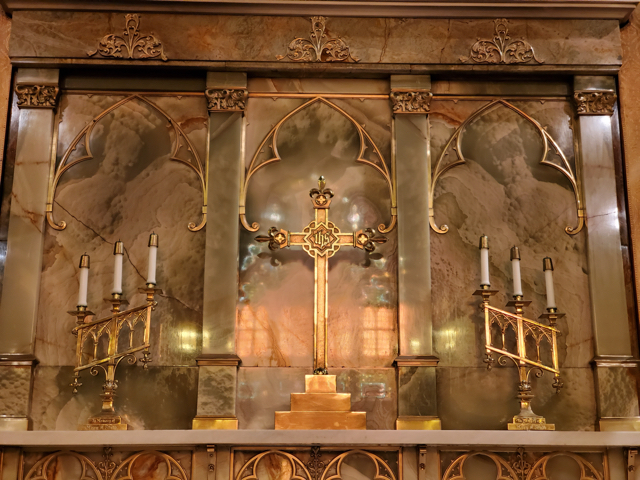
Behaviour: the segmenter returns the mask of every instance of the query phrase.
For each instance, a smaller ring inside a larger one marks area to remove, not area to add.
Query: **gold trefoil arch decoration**
[[[464,473],[465,464],[470,458],[478,456],[486,457],[494,462],[497,472],[495,480],[521,480],[517,474],[507,461],[494,453],[481,451],[479,452],[471,452],[460,456],[454,460],[444,473],[443,480],[468,480]]]
[[[580,477],[574,480],[603,480],[602,474],[596,470],[593,466],[583,458],[576,454],[569,452],[555,452],[545,455],[537,460],[526,477],[526,480],[549,480],[553,478],[548,476],[547,469],[548,463],[552,458],[563,456],[573,459],[578,465],[580,469]]]
[[[355,127],[359,135],[360,145],[358,156],[355,161],[371,166],[384,177],[389,191],[391,202],[391,218],[388,226],[380,224],[377,229],[382,233],[388,233],[395,227],[397,220],[397,205],[394,172],[389,170],[382,154],[372,138],[366,131],[364,127],[345,111],[333,103],[322,97],[315,97],[291,111],[280,120],[268,133],[258,147],[247,170],[244,181],[241,187],[239,215],[241,223],[246,230],[253,232],[259,231],[260,225],[256,222],[248,223],[246,216],[246,200],[249,182],[254,174],[263,167],[281,160],[277,145],[277,138],[281,127],[287,120],[302,110],[316,103],[320,102],[332,108],[347,118]],[[273,152],[271,158],[258,163],[258,157],[267,144]],[[364,157],[368,144],[370,145],[378,162],[372,161]]]
[[[76,480],[105,480],[98,468],[90,459],[83,455],[72,451],[60,451],[48,455],[36,462],[26,475],[23,480],[53,480],[56,475],[50,475],[50,469],[52,462],[60,457],[71,457],[76,459],[80,465],[80,474]]]
[[[319,480],[343,480],[341,468],[346,458],[355,454],[359,454],[369,458],[375,464],[375,475],[372,480],[396,480],[396,477],[393,472],[383,459],[373,453],[362,450],[351,450],[341,454],[336,457],[328,464]]]
[[[207,182],[205,168],[196,149],[179,124],[166,112],[153,102],[141,95],[133,94],[117,102],[97,115],[80,131],[68,147],[59,163],[53,157],[52,162],[46,209],[46,217],[49,225],[56,230],[62,230],[66,228],[66,221],[55,222],[53,215],[53,207],[56,190],[62,175],[75,165],[94,158],[91,148],[91,136],[98,122],[107,115],[130,101],[139,101],[151,107],[168,120],[174,131],[175,138],[170,160],[184,164],[193,170],[199,178],[203,194],[202,216],[199,225],[191,221],[188,225],[189,230],[195,232],[200,230],[206,225],[207,217]],[[82,141],[86,154],[74,160],[70,160],[70,156],[78,147]],[[184,145],[191,158],[190,160],[177,157]]]
[[[236,476],[236,480],[258,480],[258,465],[264,458],[271,455],[280,456],[287,460],[291,469],[291,475],[290,480],[310,480],[313,478],[309,471],[303,462],[292,454],[279,450],[269,450],[258,454],[248,460],[242,467]]]
[[[483,106],[470,115],[456,130],[447,142],[432,171],[429,200],[429,220],[431,228],[437,233],[442,234],[447,233],[449,227],[445,224],[438,226],[435,220],[434,204],[436,184],[443,174],[455,167],[467,163],[462,151],[461,142],[462,135],[466,127],[473,121],[497,106],[503,106],[518,114],[533,125],[539,134],[543,144],[543,154],[539,163],[554,168],[562,173],[569,181],[573,190],[576,203],[578,223],[576,227],[569,226],[565,227],[565,232],[570,235],[574,235],[580,232],[584,226],[586,213],[583,205],[581,189],[578,177],[573,170],[560,146],[540,123],[520,109],[505,100],[496,99]],[[554,163],[548,159],[549,150],[553,149],[560,159],[560,163]],[[446,164],[445,160],[451,147],[457,157],[454,161]]]

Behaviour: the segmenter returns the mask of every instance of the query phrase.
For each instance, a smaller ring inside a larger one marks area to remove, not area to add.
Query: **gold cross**
[[[362,249],[368,252],[374,252],[376,243],[384,243],[388,240],[384,237],[376,237],[375,231],[370,228],[351,233],[341,233],[339,228],[327,217],[334,192],[326,187],[325,179],[321,176],[318,182],[318,188],[310,189],[310,195],[315,212],[315,220],[311,221],[301,232],[291,232],[273,227],[269,229],[267,236],[259,236],[255,239],[260,242],[269,242],[269,249],[274,250],[292,246],[302,246],[305,251],[315,259],[314,266],[314,282],[315,288],[314,307],[314,374],[327,374],[327,358],[328,282],[328,259],[334,255],[343,245]]]

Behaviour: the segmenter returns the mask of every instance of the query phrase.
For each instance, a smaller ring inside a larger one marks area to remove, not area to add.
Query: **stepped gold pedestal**
[[[305,393],[291,393],[291,411],[281,412],[275,412],[275,429],[280,430],[298,429],[303,430],[323,429],[332,430],[345,430],[366,429],[366,412],[351,412],[351,393],[336,393],[336,375],[305,375]]]

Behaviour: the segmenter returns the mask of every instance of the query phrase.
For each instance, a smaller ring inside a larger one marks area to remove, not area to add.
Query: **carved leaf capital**
[[[16,85],[15,92],[18,98],[18,108],[55,108],[57,105],[57,100],[59,89],[57,86],[38,85]]]
[[[239,111],[243,112],[246,108],[246,104],[248,97],[248,91],[245,89],[208,89],[204,92],[208,102],[208,112],[222,112]]]
[[[576,104],[576,110],[579,115],[607,115],[611,116],[613,113],[614,106],[617,100],[617,95],[612,91],[604,90],[606,91],[578,91],[574,93],[574,100]]]
[[[406,113],[413,114],[428,113],[430,110],[430,105],[433,95],[431,92],[421,91],[395,91],[390,93],[390,97],[393,113]]]

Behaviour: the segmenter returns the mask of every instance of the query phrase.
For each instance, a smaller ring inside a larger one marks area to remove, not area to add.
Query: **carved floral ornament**
[[[433,93],[426,91],[394,91],[390,93],[390,97],[393,113],[428,113],[430,110],[430,104],[433,97]]]
[[[476,63],[489,64],[511,64],[528,63],[533,60],[540,64],[544,62],[536,57],[533,46],[528,41],[523,38],[512,40],[509,35],[508,22],[505,18],[494,20],[494,37],[491,39],[479,39],[472,45],[469,57],[461,57],[462,62],[472,61]]]
[[[17,105],[21,108],[55,108],[57,104],[57,100],[59,89],[57,86],[38,85],[22,85],[18,84],[14,89],[18,99]]]
[[[311,31],[308,39],[299,37],[294,39],[288,46],[288,53],[285,55],[280,55],[276,57],[279,61],[285,58],[298,62],[358,62],[359,59],[351,55],[350,48],[343,39],[339,37],[333,38],[328,36],[326,32],[326,18],[321,16],[310,17],[311,23]]]
[[[205,94],[208,104],[208,112],[215,112],[244,111],[246,107],[246,103],[248,98],[248,90],[240,88],[238,89],[206,89]]]
[[[88,57],[98,54],[104,57],[136,59],[148,59],[159,58],[164,61],[167,60],[162,43],[154,34],[142,35],[139,30],[140,24],[140,15],[136,14],[125,14],[125,26],[122,35],[110,34],[104,36],[100,42],[96,50],[92,52],[87,52]]]
[[[576,104],[576,108],[578,115],[607,115],[611,116],[613,113],[613,109],[617,99],[617,96],[615,92],[608,90],[602,91],[578,91],[574,93],[574,100]]]

